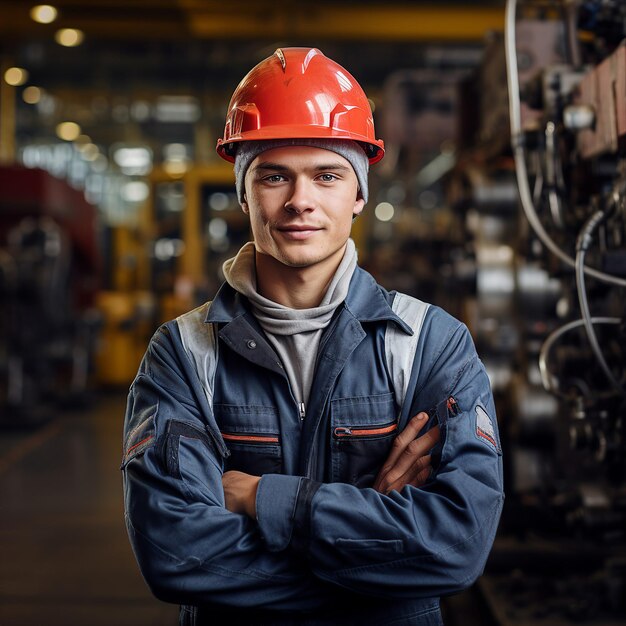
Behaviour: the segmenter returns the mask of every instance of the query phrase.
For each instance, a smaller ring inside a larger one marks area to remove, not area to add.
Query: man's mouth
[[[304,240],[312,236],[323,229],[321,227],[313,225],[292,224],[280,226],[276,229],[286,237],[295,240]]]
[[[321,230],[321,227],[313,225],[290,224],[292,225],[287,225],[279,226],[277,230],[286,231],[310,231]]]

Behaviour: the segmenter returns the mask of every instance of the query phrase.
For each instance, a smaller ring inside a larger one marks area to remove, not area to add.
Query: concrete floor
[[[126,397],[124,393],[99,394],[88,409],[62,412],[44,426],[30,431],[0,430],[0,626],[175,626],[178,622],[178,607],[160,602],[152,597],[139,573],[127,538],[124,524],[120,465],[122,424]],[[443,602],[447,626],[488,624],[484,617],[477,617],[474,598],[467,592]]]
[[[26,432],[0,432],[0,626],[174,626],[177,622],[177,606],[162,603],[153,598],[140,575],[128,542],[124,525],[120,471],[121,437],[125,394],[100,395],[89,410],[63,412],[38,430]]]

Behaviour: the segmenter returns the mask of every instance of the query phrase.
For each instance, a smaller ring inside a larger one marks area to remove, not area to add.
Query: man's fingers
[[[389,475],[382,481],[379,493],[389,494],[392,490],[400,491],[404,486],[409,485],[420,487],[430,478],[432,469],[431,464],[431,456],[421,458],[410,470],[409,470],[401,476],[396,476],[391,481]]]
[[[420,472],[418,474],[415,478],[406,484],[409,484],[416,487],[420,487],[424,485],[430,477],[432,471],[432,467],[430,465],[424,469]]]
[[[416,437],[428,420],[428,413],[420,412],[413,417],[402,432],[395,438],[390,454],[380,470],[373,485],[374,489],[382,491],[381,487],[386,476],[392,470],[396,470],[396,476],[404,474],[415,459],[425,454],[435,445],[439,438],[439,427],[435,427],[420,437]]]
[[[434,447],[440,439],[440,430],[439,426],[434,426],[424,434],[410,442],[407,448],[414,454],[422,455]]]
[[[381,477],[381,479],[387,479],[387,483],[392,483],[414,467],[419,467],[418,460],[423,457],[435,446],[439,439],[440,433],[439,427],[434,427],[421,436],[409,442],[400,453],[395,462]]]
[[[386,493],[394,489],[399,491],[405,484],[414,484],[418,479],[419,475],[426,471],[428,477],[430,470],[431,456],[424,456],[413,460],[410,466],[403,471],[399,470],[397,466],[387,473],[381,482],[379,492]]]
[[[402,443],[397,445],[405,445],[417,437],[418,433],[420,432],[428,418],[428,414],[425,412],[421,412],[413,416],[404,429],[396,439],[396,443],[399,439]]]
[[[428,414],[424,412],[420,412],[413,417],[401,433],[395,439],[389,456],[381,469],[380,475],[384,475],[389,469],[393,467],[399,457],[407,446],[415,439],[427,420]]]

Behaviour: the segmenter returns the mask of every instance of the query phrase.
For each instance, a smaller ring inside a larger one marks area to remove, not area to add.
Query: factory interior
[[[626,3],[622,0],[342,0],[313,2],[290,0],[59,0],[45,6],[24,0],[0,1],[0,626],[164,626],[178,623],[178,606],[156,600],[141,577],[126,533],[120,470],[125,399],[152,334],[160,325],[211,299],[224,279],[221,267],[250,237],[249,223],[236,198],[232,166],[215,154],[231,94],[248,70],[282,46],[314,46],[349,70],[366,91],[386,157],[370,169],[370,200],[352,232],[361,264],[380,284],[442,307],[468,326],[490,379],[496,403],[504,463],[506,500],[498,532],[483,575],[467,590],[441,600],[445,626],[549,626],[626,624],[626,286]]]

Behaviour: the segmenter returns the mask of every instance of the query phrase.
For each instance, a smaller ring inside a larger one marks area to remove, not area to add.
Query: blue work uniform
[[[143,576],[157,598],[182,605],[181,623],[280,624],[441,624],[439,597],[462,590],[473,583],[482,572],[496,532],[504,498],[500,441],[490,383],[466,327],[441,309],[381,288],[366,271],[356,268],[346,299],[337,309],[320,342],[308,407],[296,402],[283,367],[251,311],[248,300],[225,283],[211,303],[160,327],[151,341],[129,394],[125,426],[123,467],[126,521],[130,539]],[[425,430],[438,424],[441,438],[432,453],[432,477],[421,487],[406,486],[385,496],[371,487],[396,438],[412,415],[422,411],[430,413]],[[223,472],[231,469],[262,476],[257,489],[257,520],[226,510],[221,479]],[[401,297],[405,307],[419,307],[420,327],[411,327],[392,307]],[[217,366],[208,374],[203,365],[212,349],[217,353]],[[399,370],[405,345],[411,346],[410,361]],[[213,348],[202,347],[201,334],[213,337]],[[390,355],[390,331],[394,331],[394,349]]]

